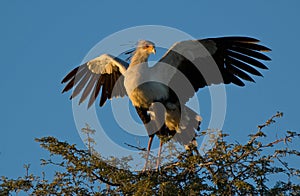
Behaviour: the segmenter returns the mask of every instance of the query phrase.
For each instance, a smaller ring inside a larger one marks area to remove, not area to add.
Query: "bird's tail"
[[[156,103],[152,105],[149,111],[151,118],[151,122],[145,127],[148,127],[148,134],[151,135],[156,133],[158,137],[167,141],[172,138],[177,142],[183,145],[188,146],[192,144],[197,147],[195,138],[196,136],[196,131],[200,131],[200,125],[202,118],[194,111],[190,108],[184,105],[180,108],[179,104],[176,104],[169,102],[164,105],[160,103]]]
[[[195,138],[196,136],[196,131],[198,131],[200,130],[200,126],[202,119],[197,113],[190,108],[186,106],[182,106],[184,107],[181,110],[181,119],[177,129],[176,130],[177,133],[174,135],[173,139],[183,145],[188,146],[192,143],[196,146],[197,146]]]

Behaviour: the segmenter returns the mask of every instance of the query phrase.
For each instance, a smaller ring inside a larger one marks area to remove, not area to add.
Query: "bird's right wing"
[[[82,93],[79,104],[83,102],[88,96],[90,93],[90,96],[88,104],[88,108],[94,103],[102,88],[100,103],[99,105],[102,106],[107,99],[111,99],[112,97],[125,96],[126,92],[124,85],[124,78],[123,74],[125,73],[128,66],[128,63],[116,57],[106,54],[104,54],[74,69],[66,75],[62,81],[62,83],[67,83],[62,93],[66,92],[75,87],[72,94],[70,98],[71,99],[77,96],[81,91]]]
[[[201,88],[214,84],[218,84],[222,83],[227,84],[232,83],[241,86],[245,86],[243,80],[254,82],[254,80],[251,75],[263,76],[256,68],[267,69],[267,67],[259,60],[269,60],[271,59],[261,52],[267,52],[271,50],[264,46],[258,44],[259,40],[249,37],[221,37],[219,38],[213,38],[198,40],[190,40],[179,42],[173,45],[153,68],[157,70],[170,69],[166,71],[156,71],[159,73],[166,73],[172,76],[170,80],[169,85],[176,88],[176,94],[182,96],[182,101],[185,102],[190,98]],[[187,88],[189,83],[192,88]],[[161,75],[166,78],[166,75],[160,74]],[[175,71],[169,68],[175,68]]]

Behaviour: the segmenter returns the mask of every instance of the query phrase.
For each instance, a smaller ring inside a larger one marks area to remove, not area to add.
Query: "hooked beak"
[[[154,54],[156,54],[156,50],[155,47],[153,47],[151,52]]]

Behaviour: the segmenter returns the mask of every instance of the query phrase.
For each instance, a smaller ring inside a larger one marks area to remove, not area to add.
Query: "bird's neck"
[[[134,53],[134,54],[131,59],[130,66],[134,66],[140,64],[148,65],[147,63],[149,55],[150,54],[143,53],[145,52],[141,52],[138,50],[137,49]]]

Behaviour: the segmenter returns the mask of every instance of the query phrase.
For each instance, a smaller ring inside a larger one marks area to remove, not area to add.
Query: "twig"
[[[283,113],[282,112],[278,112],[269,119],[265,122],[266,123],[258,126],[259,131],[263,128],[270,125],[270,124],[275,122],[274,118],[279,118],[283,116]]]
[[[93,175],[99,180],[109,185],[114,186],[120,186],[120,184],[113,183],[108,181],[109,180],[106,180],[100,176],[99,177],[96,173],[92,172],[90,173]]]
[[[133,148],[137,149],[141,151],[147,151],[147,149],[145,148],[143,148],[131,145],[132,144],[124,143],[126,145]]]

